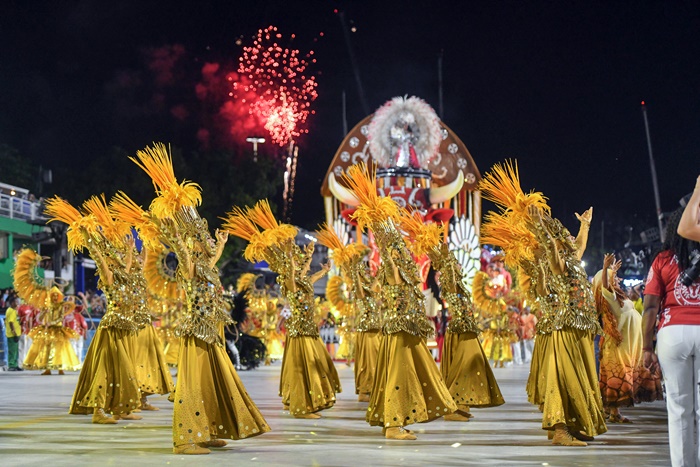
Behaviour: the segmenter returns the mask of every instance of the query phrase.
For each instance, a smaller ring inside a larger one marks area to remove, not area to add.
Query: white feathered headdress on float
[[[431,106],[418,97],[396,97],[386,103],[376,111],[369,126],[368,138],[370,151],[374,159],[380,167],[406,166],[406,163],[397,163],[397,154],[400,154],[402,142],[408,142],[415,151],[415,156],[420,167],[426,169],[428,164],[438,152],[442,137],[439,118]]]

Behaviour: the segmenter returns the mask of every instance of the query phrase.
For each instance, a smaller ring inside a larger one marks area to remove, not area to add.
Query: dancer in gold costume
[[[504,400],[478,336],[481,331],[474,317],[474,307],[471,300],[471,295],[464,285],[461,268],[456,258],[444,241],[445,225],[427,224],[417,215],[402,215],[401,227],[407,234],[408,243],[415,256],[420,257],[426,253],[439,275],[440,294],[447,304],[451,318],[446,331],[441,364],[441,373],[458,409],[452,414],[445,415],[445,420],[456,421],[467,421],[471,418],[470,407],[492,407],[504,404]]]
[[[144,241],[141,255],[136,249],[133,239],[130,235],[124,243],[126,249],[130,250],[131,262],[130,274],[134,288],[130,291],[133,295],[134,313],[134,321],[138,328],[135,334],[129,336],[128,347],[141,391],[140,410],[156,411],[160,409],[147,402],[147,396],[157,394],[169,394],[174,390],[174,386],[161,343],[153,326],[154,317],[149,310],[149,290],[144,269],[144,256],[147,250],[146,244],[156,243],[151,239]],[[126,199],[122,197],[115,197],[112,201],[109,209],[102,203],[96,202],[95,198],[86,208],[90,213],[95,215],[99,220],[108,216],[113,216],[119,222],[130,227],[129,222],[119,215],[130,207],[121,203]]]
[[[47,202],[46,212],[53,221],[61,221],[69,225],[67,232],[68,247],[75,252],[87,248],[95,261],[99,272],[99,286],[105,293],[107,300],[107,309],[92,340],[84,361],[69,410],[70,414],[84,414],[93,413],[92,423],[105,424],[115,424],[119,418],[136,420],[142,417],[130,413],[139,407],[140,393],[132,361],[127,348],[127,340],[137,329],[133,314],[134,309],[131,278],[129,274],[132,259],[130,253],[122,244],[114,245],[109,238],[119,243],[129,230],[119,230],[124,226],[111,222],[105,222],[102,226],[93,214],[83,215],[66,201],[56,196]],[[106,413],[113,413],[113,418]]]
[[[336,233],[327,224],[317,234],[320,243],[333,250],[333,259],[341,270],[343,276],[349,285],[350,299],[355,309],[356,340],[355,345],[355,388],[359,401],[368,402],[374,382],[378,355],[381,337],[381,320],[380,311],[375,296],[378,292],[378,282],[369,274],[369,268],[364,259],[369,251],[367,247],[360,243],[352,243],[348,245],[344,245]]]
[[[378,196],[374,171],[362,163],[348,168],[346,180],[361,203],[353,215],[359,224],[370,226],[380,250],[382,262],[378,275],[382,288],[382,296],[384,311],[383,334],[377,359],[377,369],[366,418],[370,425],[383,427],[386,438],[408,440],[417,439],[413,433],[404,429],[406,425],[430,421],[455,411],[457,407],[426,344],[426,339],[435,332],[425,313],[424,297],[421,291],[417,266],[396,226],[399,216],[398,206],[391,198]]]
[[[579,235],[581,242],[577,244],[560,222],[552,217],[544,197],[539,193],[524,194],[520,186],[517,168],[510,164],[497,165],[482,181],[480,187],[486,198],[496,203],[501,212],[490,212],[482,229],[482,241],[500,246],[506,253],[506,261],[518,266],[531,262],[530,270],[540,268],[535,286],[540,296],[549,295],[548,304],[550,314],[538,324],[538,333],[550,334],[539,360],[545,378],[542,428],[550,432],[554,445],[585,446],[587,440],[606,431],[593,350],[593,336],[601,332],[598,322],[591,287],[581,263],[579,254],[585,246],[586,235]],[[592,211],[589,209],[580,219],[588,226]]]
[[[17,256],[14,274],[14,287],[20,297],[24,302],[41,309],[37,319],[42,324],[35,327],[29,332],[29,337],[33,340],[23,364],[24,368],[28,370],[44,370],[43,375],[50,375],[52,370],[58,370],[59,375],[63,375],[65,370],[72,371],[79,369],[80,362],[69,340],[74,338],[78,335],[71,329],[63,326],[63,319],[65,315],[71,313],[76,305],[73,301],[64,301],[64,294],[55,286],[49,288],[44,286],[35,272],[42,257],[32,249],[23,249]]]
[[[604,258],[603,269],[596,274],[593,281],[594,296],[605,334],[601,340],[600,349],[600,388],[605,410],[609,416],[608,423],[629,423],[630,421],[620,413],[620,407],[628,407],[643,401],[663,400],[660,371],[657,367],[654,373],[644,367],[642,360],[642,318],[636,310],[632,301],[628,299],[619,286],[616,274],[622,264],[611,254],[606,254]]]
[[[137,158],[130,158],[152,178],[158,196],[150,205],[150,217],[157,228],[159,239],[173,250],[178,258],[177,277],[186,293],[187,308],[180,320],[178,331],[182,342],[178,363],[178,379],[174,397],[173,428],[173,452],[180,454],[209,454],[209,447],[221,447],[227,445],[223,438],[238,439],[256,436],[269,431],[269,427],[243,386],[223,346],[223,325],[232,322],[224,304],[223,291],[216,265],[227,240],[226,232],[216,230],[216,241],[210,235],[206,221],[200,217],[195,208],[202,201],[199,186],[189,182],[178,183],[173,170],[171,157],[164,145],[156,143],[153,148],[137,151]],[[124,201],[135,211],[134,220],[148,218],[133,201],[121,193]],[[141,231],[147,227],[134,223]]]
[[[311,419],[320,418],[319,411],[332,407],[336,400],[335,394],[341,392],[341,385],[334,365],[320,337],[315,318],[317,309],[313,292],[313,283],[328,272],[328,264],[312,276],[308,274],[314,248],[313,241],[303,250],[296,245],[294,241],[297,231],[293,226],[276,222],[267,200],[257,202],[254,208],[241,209],[236,207],[226,217],[224,227],[232,234],[249,241],[244,256],[250,261],[266,260],[271,269],[279,274],[277,281],[291,308],[292,316],[286,320],[287,337],[282,364],[279,392],[284,406],[294,417]]]

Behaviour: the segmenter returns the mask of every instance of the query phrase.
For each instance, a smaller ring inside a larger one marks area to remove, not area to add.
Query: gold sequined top
[[[309,276],[304,272],[311,259],[306,252],[301,250],[297,245],[290,241],[286,246],[290,249],[288,253],[277,247],[269,248],[266,256],[271,269],[280,275],[275,279],[280,286],[282,294],[286,299],[291,309],[292,315],[285,322],[285,327],[289,336],[294,337],[300,336],[319,337],[319,331],[315,319],[317,313],[314,297],[314,290]],[[294,283],[294,290],[289,287],[290,280]],[[293,262],[291,259],[289,255],[293,256]]]
[[[435,269],[440,272],[441,296],[447,304],[451,317],[447,330],[455,334],[460,334],[468,332],[479,334],[481,330],[473,315],[474,308],[471,299],[471,295],[464,285],[462,278],[461,268],[455,256],[449,250],[446,244],[441,244],[428,250],[428,255]]]
[[[385,312],[382,330],[384,334],[394,334],[402,331],[417,336],[425,338],[431,337],[434,333],[434,328],[425,314],[424,296],[420,288],[420,283],[417,266],[404,242],[401,235],[391,223],[387,222],[372,226],[382,259],[379,274],[382,285],[381,295]],[[386,258],[391,257],[399,273],[400,279],[398,284],[391,284],[388,279],[388,275],[394,276],[394,269]]]
[[[356,310],[356,330],[362,332],[375,331],[381,329],[381,315],[380,310],[372,290],[372,278],[369,273],[367,266],[363,258],[360,258],[347,264],[347,275],[350,279],[350,292],[353,299]]]
[[[224,345],[219,330],[221,324],[229,324],[233,322],[227,311],[223,296],[223,291],[217,269],[209,267],[207,258],[203,258],[199,252],[192,252],[191,256],[194,263],[194,276],[190,279],[184,277],[178,267],[178,278],[184,286],[187,307],[180,318],[176,334],[181,337],[195,337],[209,344]]]
[[[134,320],[140,330],[148,325],[152,325],[154,319],[153,315],[149,312],[148,301],[148,289],[146,280],[143,274],[143,264],[141,259],[134,250],[134,259],[129,273],[133,275],[134,291],[133,289],[135,307],[134,312]]]
[[[136,285],[133,275],[126,274],[122,268],[114,267],[111,269],[113,280],[111,285],[105,283],[101,281],[101,287],[106,297],[106,312],[100,322],[100,327],[119,329],[132,332],[137,331],[138,327],[135,321],[134,311],[136,308],[136,297],[134,293]]]
[[[536,232],[540,245],[544,245],[547,249],[559,248],[558,252],[564,263],[566,269],[560,274],[555,274],[549,267],[545,267],[547,295],[542,302],[543,319],[537,324],[537,333],[546,334],[556,330],[571,328],[601,334],[602,330],[598,321],[591,285],[576,253],[576,247],[568,238],[568,231],[562,228],[556,220],[552,219],[549,221],[556,230],[554,244],[545,236],[543,228],[538,226]],[[545,254],[551,257],[553,252],[549,249]]]

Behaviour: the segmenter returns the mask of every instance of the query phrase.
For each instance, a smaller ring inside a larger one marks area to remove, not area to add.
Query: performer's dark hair
[[[684,270],[690,267],[691,263],[691,259],[690,255],[693,250],[700,250],[700,243],[689,240],[681,236],[677,232],[679,223],[684,209],[681,207],[671,213],[668,219],[665,231],[665,239],[659,251],[654,255],[654,259],[660,253],[664,251],[670,251],[674,253],[678,260],[680,269]]]

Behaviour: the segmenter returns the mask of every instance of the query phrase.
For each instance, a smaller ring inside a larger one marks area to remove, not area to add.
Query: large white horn
[[[457,176],[453,181],[446,185],[430,189],[429,196],[429,200],[430,204],[438,204],[449,200],[456,196],[462,188],[464,183],[464,175],[460,169]]]
[[[360,201],[352,191],[344,187],[336,181],[334,174],[331,172],[329,176],[328,183],[329,188],[332,194],[341,202],[350,206],[355,207],[360,206]]]

